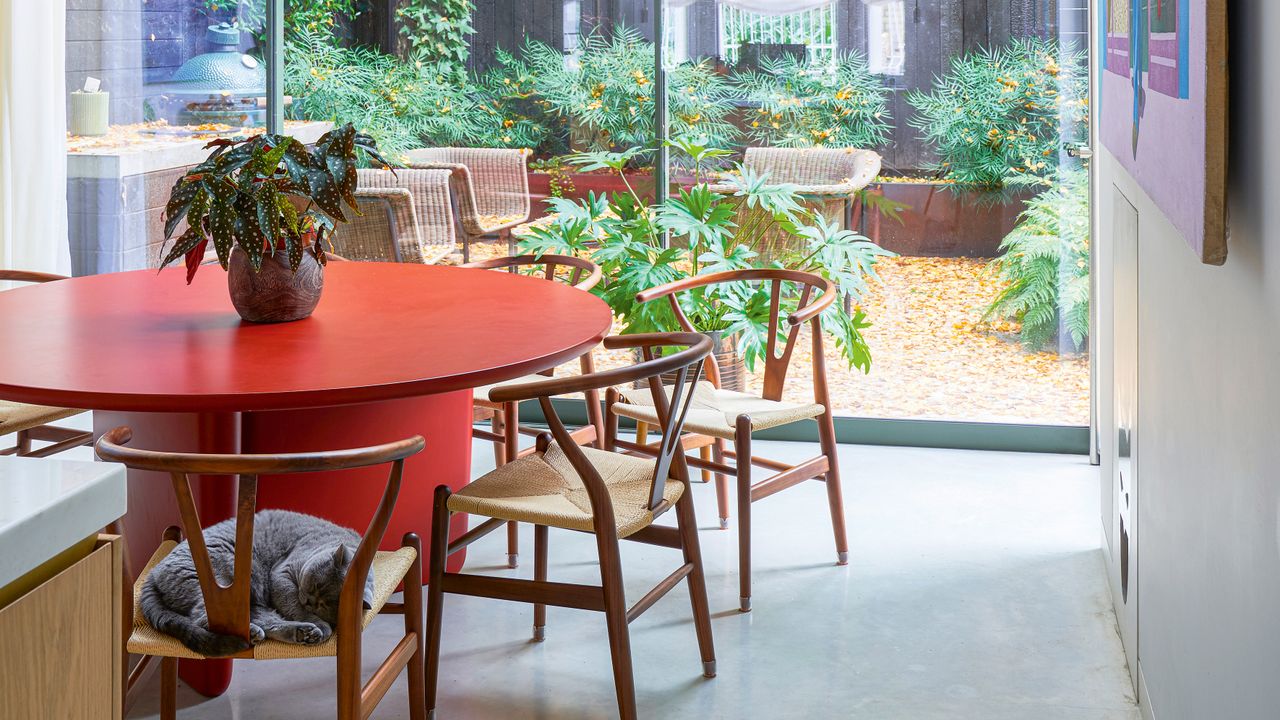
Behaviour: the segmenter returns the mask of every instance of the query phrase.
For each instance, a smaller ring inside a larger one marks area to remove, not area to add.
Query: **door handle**
[[[1064,147],[1068,156],[1081,159],[1089,159],[1093,157],[1093,151],[1090,146],[1074,143],[1065,143]]]

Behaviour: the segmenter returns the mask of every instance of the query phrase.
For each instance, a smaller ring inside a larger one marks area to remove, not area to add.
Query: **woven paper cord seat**
[[[10,434],[37,427],[80,414],[86,411],[75,409],[70,409],[18,403],[0,400],[0,435]]]
[[[593,530],[591,507],[587,493],[579,477],[558,445],[553,443],[544,454],[535,453],[506,464],[465,486],[449,498],[448,507],[451,512],[475,514],[493,518],[588,532]],[[608,487],[615,517],[618,537],[626,537],[652,524],[654,514],[647,508],[655,465],[653,460],[582,447],[582,451]],[[673,505],[684,491],[684,484],[672,477],[665,484],[663,497]]]
[[[774,401],[743,393],[715,388],[710,382],[700,381],[696,387],[684,426],[685,431],[731,440],[735,438],[735,425],[738,415],[750,416],[752,431],[766,429],[820,416],[825,410],[824,405],[813,403],[793,403]],[[657,426],[658,420],[652,404],[652,398],[647,388],[633,389],[620,389],[624,400],[613,406],[614,413]],[[666,391],[669,398],[672,390],[669,386]]]
[[[413,548],[400,548],[394,551],[378,551],[373,562],[374,592],[372,607],[364,612],[361,626],[366,628],[387,602],[408,571],[415,556]],[[127,644],[128,652],[153,656],[200,659],[205,657],[190,650],[177,639],[152,628],[142,616],[135,601],[133,616],[133,630]],[[251,657],[258,660],[324,657],[337,656],[337,637],[335,632],[326,642],[315,645],[292,644],[269,639],[253,647]],[[154,567],[179,544],[173,541],[164,541],[149,561],[134,585],[134,598],[138,597],[144,582]]]

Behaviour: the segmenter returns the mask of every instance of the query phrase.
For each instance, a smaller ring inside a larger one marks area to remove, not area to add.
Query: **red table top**
[[[497,271],[403,264],[336,262],[327,267],[323,296],[312,317],[296,322],[262,325],[242,322],[229,301],[225,274],[216,267],[202,268],[191,286],[185,286],[182,268],[97,275],[0,291],[0,399],[75,408],[129,411],[241,411],[321,407],[445,392],[507,380],[567,362],[599,343],[610,327],[611,313],[601,299],[563,284]]]

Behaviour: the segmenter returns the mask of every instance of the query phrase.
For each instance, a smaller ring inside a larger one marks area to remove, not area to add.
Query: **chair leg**
[[[716,676],[716,663],[709,605],[706,590],[705,575],[699,546],[696,517],[692,501],[692,493],[687,491],[676,503],[677,522],[680,535],[683,555],[686,563],[692,564],[693,568],[687,578],[697,638],[705,677],[712,678]]]
[[[16,435],[16,456],[24,456],[30,453],[32,449],[32,439],[29,430],[21,430]]]
[[[409,720],[425,720],[426,714],[424,618],[422,595],[423,574],[422,565],[423,559],[422,543],[415,533],[406,533],[403,539],[403,545],[414,548],[416,557],[405,577],[404,586],[404,621],[406,634],[413,633],[417,638],[417,646],[414,654],[410,659],[406,668],[409,691]]]
[[[736,423],[735,440],[737,489],[738,493],[739,529],[740,611],[747,612],[751,611],[751,495],[750,491],[751,479],[751,425],[750,418],[746,416],[739,416]]]
[[[177,703],[176,698],[178,663],[178,659],[173,657],[163,657],[161,661],[161,701],[160,716],[161,720],[176,720]]]
[[[515,402],[505,403],[501,413],[504,417],[504,452],[508,462],[514,462],[519,457],[519,403]],[[508,567],[513,569],[518,567],[519,543],[518,522],[509,522],[507,528],[508,555],[507,560]]]
[[[612,536],[596,536],[600,552],[601,572],[605,603],[605,611],[619,712],[621,720],[638,720],[626,607],[617,538]]]
[[[448,486],[437,486],[434,497],[430,551],[429,576],[425,622],[425,707],[428,720],[432,720],[435,716],[438,683],[442,625],[443,585],[448,547],[448,532],[450,515],[447,504],[450,493]]]
[[[698,449],[700,457],[703,461],[711,461],[713,458],[713,450],[711,445],[705,445]],[[701,469],[701,483],[709,483],[712,479],[712,471],[707,469]]]
[[[727,529],[729,524],[729,477],[721,473],[715,473],[715,486],[718,510],[721,529]],[[723,464],[725,443],[723,439],[717,438],[712,447],[712,455],[715,462]]]
[[[641,421],[637,421],[636,426],[636,433],[635,442],[639,445],[647,445],[648,429],[648,423]]]
[[[549,529],[547,525],[534,525],[534,532],[534,577],[535,581],[546,582],[548,574],[548,551]],[[533,641],[542,642],[545,638],[546,614],[546,604],[534,604]]]
[[[494,434],[505,436],[503,413],[500,411],[495,411],[491,421],[491,429]],[[493,445],[494,452],[495,466],[501,466],[506,463],[505,443],[494,442]]]
[[[830,410],[818,419],[821,448],[827,459],[829,468],[826,474],[826,485],[837,553],[837,565],[847,565],[849,557],[842,494],[838,465],[838,447],[835,436],[833,419]]]
[[[611,452],[615,450],[619,418],[613,411],[613,406],[618,400],[618,391],[611,387],[606,390],[605,408],[603,414],[604,431],[602,449]]]

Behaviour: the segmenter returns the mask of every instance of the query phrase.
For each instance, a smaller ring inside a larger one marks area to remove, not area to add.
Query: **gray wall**
[[[1280,138],[1273,130],[1280,103],[1280,2],[1231,2],[1231,167],[1229,179],[1230,240],[1228,258],[1224,267],[1202,266],[1158,211],[1109,156],[1100,157],[1102,256],[1111,240],[1107,223],[1120,193],[1138,209],[1138,555],[1137,660],[1149,709],[1158,720],[1257,719],[1280,717],[1280,471],[1280,232],[1280,175]],[[1104,414],[1104,439],[1111,419]]]

